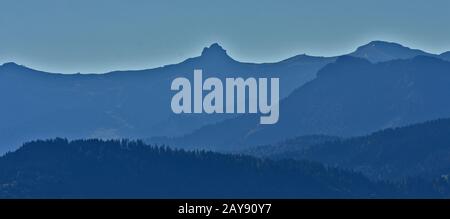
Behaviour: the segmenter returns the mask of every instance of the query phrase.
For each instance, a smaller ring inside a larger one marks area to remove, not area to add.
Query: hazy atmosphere
[[[189,57],[199,55],[202,49],[214,42],[220,43],[234,59],[249,62],[273,62],[302,53],[327,56],[344,54],[353,51],[358,46],[373,40],[395,41],[406,46],[423,49],[428,52],[439,53],[450,50],[450,31],[448,27],[450,2],[445,0],[425,1],[400,0],[396,1],[363,1],[357,0],[335,1],[221,1],[138,1],[100,0],[92,1],[44,0],[38,1],[26,0],[0,0],[0,63],[13,61],[33,68],[52,72],[73,73],[98,73],[121,69],[137,69],[150,68],[181,61]]]

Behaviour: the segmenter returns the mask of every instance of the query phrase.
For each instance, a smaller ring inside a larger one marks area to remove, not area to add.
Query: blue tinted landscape
[[[203,203],[188,203],[199,207],[212,206],[211,199],[450,199],[450,0],[417,1],[413,0],[245,0],[241,1],[181,0],[0,0],[0,199],[104,199],[209,199]],[[324,211],[298,202],[292,209],[303,214],[299,206],[325,212],[347,211],[332,202],[332,211]],[[280,213],[285,203],[274,203],[273,213]],[[372,208],[366,212],[382,212],[375,204],[368,203]],[[187,206],[185,201],[168,206]],[[350,213],[358,206],[348,203]],[[107,203],[109,213],[117,209]],[[415,207],[409,203],[403,213]]]
[[[277,62],[260,64],[240,62],[230,57],[225,49],[216,43],[204,48],[200,55],[178,63],[153,69],[111,72],[103,74],[58,74],[39,71],[14,63],[6,63],[0,66],[0,151],[5,154],[0,158],[0,196],[4,198],[446,198],[450,197],[450,101],[450,53],[432,54],[391,42],[373,41],[348,54],[334,57],[322,57],[299,55]],[[203,69],[204,77],[280,77],[280,120],[274,125],[261,125],[256,114],[174,114],[170,108],[170,100],[174,92],[169,89],[173,78],[182,76],[190,78],[194,69]]]

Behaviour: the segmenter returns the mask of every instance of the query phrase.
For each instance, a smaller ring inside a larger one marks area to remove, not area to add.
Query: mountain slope
[[[146,146],[140,142],[87,140],[68,141],[61,139],[38,141],[24,144],[21,148],[0,158],[0,196],[4,198],[227,198],[292,198],[357,197],[371,198],[376,197],[438,197],[442,196],[434,188],[421,185],[423,191],[407,193],[402,188],[384,183],[374,183],[359,174],[332,168],[325,168],[319,164],[309,162],[261,160],[247,156],[216,154],[211,152],[195,152],[175,151],[167,148]]]
[[[314,145],[308,145],[303,141],[295,140],[295,139],[275,145],[270,145],[254,148],[244,153],[265,157],[280,159],[293,159],[317,161],[328,165],[360,171],[374,179],[385,179],[396,180],[411,177],[416,177],[433,178],[450,174],[450,119],[442,119],[399,128],[382,130],[366,136],[347,139],[330,139],[325,142],[319,142]]]
[[[439,57],[445,60],[450,61],[450,51],[443,53],[439,55]]]
[[[330,58],[303,56],[276,63],[267,63],[261,64],[243,63],[233,60],[220,45],[214,44],[209,47],[203,49],[202,54],[198,57],[188,59],[180,63],[153,69],[130,71],[120,71],[97,75],[86,75],[76,74],[72,75],[52,74],[31,69],[12,63],[8,63],[0,66],[0,100],[2,104],[0,111],[0,152],[12,149],[11,146],[17,146],[28,140],[61,136],[72,138],[88,137],[111,138],[127,137],[132,138],[147,137],[155,135],[177,135],[189,132],[206,124],[215,122],[234,117],[236,115],[225,114],[207,115],[203,114],[179,115],[173,114],[170,107],[171,96],[175,93],[170,90],[171,81],[177,77],[186,77],[192,79],[193,69],[203,69],[204,78],[213,76],[221,78],[230,77],[280,77],[280,97],[285,97],[297,87],[314,78],[318,69],[335,60]]]
[[[261,145],[243,149],[244,150],[238,150],[234,153],[241,154],[246,154],[258,157],[268,158],[277,160],[282,159],[295,159],[299,160],[303,153],[311,148],[324,143],[338,141],[342,138],[332,136],[318,135],[308,135],[306,136],[301,136],[283,141],[278,143],[266,145]]]
[[[170,139],[171,145],[203,147],[221,150],[231,150],[248,146],[274,143],[298,136],[319,134],[344,137],[365,135],[381,129],[406,125],[436,119],[450,117],[450,104],[447,97],[450,92],[450,63],[436,58],[420,56],[407,60],[396,60],[374,64],[363,59],[345,56],[320,70],[317,78],[301,87],[280,103],[280,121],[273,125],[259,125],[257,116],[248,115],[207,126],[181,138]]]
[[[146,138],[154,136],[179,136],[188,134],[201,127],[214,124],[238,116],[234,114],[175,114],[171,112],[170,101],[174,92],[170,91],[171,80],[178,77],[192,78],[193,69],[203,68],[204,77],[218,77],[222,79],[226,77],[280,77],[280,98],[286,97],[296,89],[315,78],[318,71],[325,66],[335,61],[337,57],[316,57],[300,55],[275,63],[243,63],[232,59],[220,45],[214,44],[209,47],[204,48],[200,56],[188,59],[180,63],[153,69],[128,71],[119,71],[98,75],[86,75],[76,74],[72,75],[52,74],[31,69],[12,63],[6,63],[0,67],[0,121],[0,153],[13,149],[25,141],[36,139],[62,136],[73,139],[90,137],[101,138]],[[380,50],[387,55],[382,60],[409,57],[424,53],[395,44],[375,41],[358,49],[353,55],[360,55],[366,57],[379,57]],[[262,127],[245,126],[253,122],[242,121],[244,126],[231,129],[211,128],[218,131],[212,135],[221,134],[230,138],[222,143],[246,142],[247,136]],[[306,134],[322,134],[313,128],[310,132],[299,132]],[[369,49],[374,46],[381,49]],[[447,57],[444,53],[439,57]],[[245,136],[237,139],[237,135]],[[319,95],[311,98],[321,98]],[[292,137],[297,135],[287,135]]]

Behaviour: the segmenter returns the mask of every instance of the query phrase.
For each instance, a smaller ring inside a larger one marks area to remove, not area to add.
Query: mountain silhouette
[[[273,125],[259,125],[257,116],[247,115],[206,126],[188,135],[182,137],[169,139],[153,139],[157,142],[168,142],[172,145],[183,147],[199,147],[220,150],[233,150],[237,148],[273,143],[298,136],[316,134],[347,137],[364,135],[382,129],[402,126],[435,119],[450,117],[450,103],[447,99],[447,94],[450,94],[450,63],[437,58],[425,56],[418,56],[411,59],[401,59],[378,63],[372,63],[364,59],[350,56],[341,56],[337,61],[326,66],[318,72],[317,78],[309,82],[295,91],[280,103],[280,121]]]
[[[231,59],[231,57],[227,54],[226,50],[221,47],[218,43],[213,43],[211,46],[207,47],[204,48],[201,54],[201,57],[205,57],[213,59],[223,59],[221,60]]]
[[[413,177],[434,178],[446,176],[450,173],[450,129],[450,119],[441,119],[404,127],[379,131],[366,136],[346,139],[342,139],[323,136],[306,136],[300,137],[272,145],[260,146],[245,151],[246,154],[256,155],[259,157],[266,157],[276,159],[288,159],[309,160],[356,171],[361,172],[373,179],[394,180],[400,180]]]
[[[212,77],[224,78],[229,77],[280,77],[280,98],[286,98],[294,91],[315,78],[318,71],[328,64],[335,62],[338,57],[315,57],[302,54],[278,62],[257,64],[239,62],[230,57],[220,45],[216,43],[202,49],[200,56],[187,59],[181,63],[168,65],[152,69],[124,71],[116,71],[103,74],[57,74],[34,70],[14,63],[6,63],[0,66],[0,100],[2,104],[0,111],[0,153],[15,148],[25,141],[62,136],[72,139],[77,138],[148,138],[156,136],[164,136],[173,137],[185,135],[203,127],[236,118],[236,114],[174,114],[170,108],[170,100],[174,93],[170,89],[171,81],[177,77],[185,77],[192,79],[193,69],[203,69],[203,78]],[[362,56],[376,61],[390,59],[404,59],[424,52],[422,52],[391,43],[376,41],[357,49],[353,56]],[[222,135],[218,140],[229,137],[228,143],[245,142],[254,134],[260,133],[261,127],[251,128],[254,132],[247,132],[254,124],[251,119],[256,117],[250,116],[250,120],[235,121],[237,127],[227,126],[211,129],[216,131],[215,135]],[[299,130],[291,130],[280,137],[293,137],[289,134],[319,134],[323,133],[340,134],[353,134],[346,131],[339,132],[327,131],[317,128],[325,126],[326,121],[319,119],[323,124],[313,124],[309,131],[304,126]],[[288,105],[295,110],[312,109],[303,103]],[[373,129],[366,127],[354,134],[364,133]],[[322,96],[310,96],[309,98],[321,100]],[[446,58],[448,53],[445,53],[435,57]],[[269,140],[276,133],[265,135]],[[196,138],[208,138],[208,136],[199,136]],[[293,118],[291,122],[296,122],[298,118]],[[343,66],[343,57],[339,59]],[[381,95],[386,91],[379,90]],[[430,59],[429,63],[437,63]],[[346,80],[354,80],[349,76]],[[373,127],[389,127],[387,125]],[[333,87],[333,82],[328,82]],[[297,122],[302,124],[302,119]],[[283,111],[281,118],[285,116]]]
[[[200,56],[188,59],[180,63],[147,70],[117,71],[104,74],[75,74],[71,75],[50,73],[35,70],[13,63],[7,63],[0,66],[0,98],[2,105],[0,112],[0,152],[13,149],[25,141],[30,140],[61,136],[69,138],[95,137],[102,138],[143,138],[163,135],[168,136],[179,135],[190,132],[204,125],[235,117],[235,114],[218,114],[214,115],[204,114],[177,115],[172,112],[170,106],[171,97],[176,93],[170,90],[171,81],[177,77],[184,77],[192,79],[193,69],[203,69],[203,77],[217,77],[222,79],[226,77],[279,77],[282,84],[280,88],[280,96],[285,97],[299,86],[313,79],[320,68],[333,61],[335,58],[315,57],[298,59],[273,63],[252,64],[239,62],[229,57],[224,49],[218,44],[204,48]]]
[[[318,163],[302,161],[285,160],[281,161],[264,160],[242,155],[228,155],[203,151],[185,151],[146,145],[140,141],[103,141],[94,139],[70,141],[63,139],[36,141],[24,144],[20,149],[0,157],[0,197],[5,198],[357,198],[408,197],[432,197],[436,198],[449,196],[436,188],[433,184],[425,183],[415,187],[372,181],[360,174],[335,168],[326,168]]]
[[[387,61],[395,59],[409,59],[419,55],[428,56],[435,56],[434,54],[430,54],[420,50],[416,49],[412,49],[401,45],[396,43],[380,41],[373,41],[365,45],[358,47],[357,50],[349,54],[349,55],[366,59],[372,62],[378,62]]]

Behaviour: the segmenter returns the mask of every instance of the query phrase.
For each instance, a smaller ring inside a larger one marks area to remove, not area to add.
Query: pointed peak
[[[214,43],[208,47],[205,47],[202,52],[201,56],[207,56],[222,57],[226,57],[228,56],[226,50],[221,47],[218,43]]]

